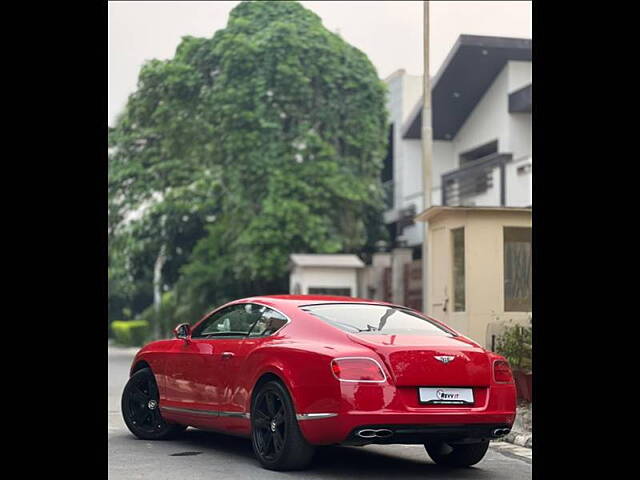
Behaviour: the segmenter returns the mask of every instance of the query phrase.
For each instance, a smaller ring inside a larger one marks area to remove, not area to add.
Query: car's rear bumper
[[[466,443],[481,440],[500,438],[510,432],[510,426],[506,424],[489,424],[482,423],[476,424],[423,425],[401,424],[365,425],[352,430],[343,444],[352,445],[383,444],[422,444],[435,441]]]
[[[441,439],[459,440],[493,438],[501,437],[492,433],[497,429],[510,429],[515,417],[515,412],[508,412],[474,413],[461,411],[445,413],[391,413],[351,412],[347,414],[339,414],[333,417],[312,419],[298,422],[302,432],[308,442],[318,445],[339,444],[398,443],[402,444],[423,443],[430,440]],[[378,429],[390,430],[393,434],[383,437],[362,438],[358,436],[359,430]]]

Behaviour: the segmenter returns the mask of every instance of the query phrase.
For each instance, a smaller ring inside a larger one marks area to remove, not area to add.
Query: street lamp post
[[[429,1],[423,1],[423,53],[424,57],[423,72],[423,100],[421,136],[422,156],[423,184],[423,211],[431,206],[432,168],[432,126],[431,103],[431,85],[429,71],[429,52],[430,48],[429,37]],[[423,311],[429,314],[428,285],[428,222],[424,221],[424,235],[422,249],[423,305]]]

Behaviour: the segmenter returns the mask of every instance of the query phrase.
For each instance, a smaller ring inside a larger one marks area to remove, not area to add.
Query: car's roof
[[[238,301],[261,301],[279,303],[285,303],[297,306],[303,305],[327,303],[359,303],[376,304],[393,305],[389,303],[381,301],[353,297],[341,296],[319,295],[265,295],[245,298]]]

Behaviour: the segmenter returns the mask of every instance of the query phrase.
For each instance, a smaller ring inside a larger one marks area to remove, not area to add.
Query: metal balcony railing
[[[499,205],[503,207],[506,203],[506,188],[505,165],[513,158],[511,153],[496,153],[477,160],[466,166],[446,173],[442,175],[442,206],[466,206],[475,205],[475,197],[484,193],[495,187],[499,188]],[[497,168],[498,175],[493,174]]]

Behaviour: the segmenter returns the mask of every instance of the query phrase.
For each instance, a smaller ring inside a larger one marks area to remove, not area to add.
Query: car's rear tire
[[[121,409],[124,421],[129,430],[138,438],[146,440],[159,440],[172,438],[186,429],[186,426],[167,422],[162,418],[159,407],[159,395],[154,375],[150,368],[143,368],[132,375],[124,388],[121,400]]]
[[[425,448],[428,454],[436,464],[454,467],[465,467],[473,465],[479,462],[485,456],[490,442],[487,440],[471,444],[450,445],[439,442],[429,443],[425,444]]]
[[[272,470],[282,471],[289,470],[300,470],[306,468],[311,462],[316,448],[309,444],[304,438],[299,428],[293,403],[289,394],[285,387],[279,381],[269,381],[262,385],[253,397],[251,408],[251,437],[254,453],[263,467]]]

